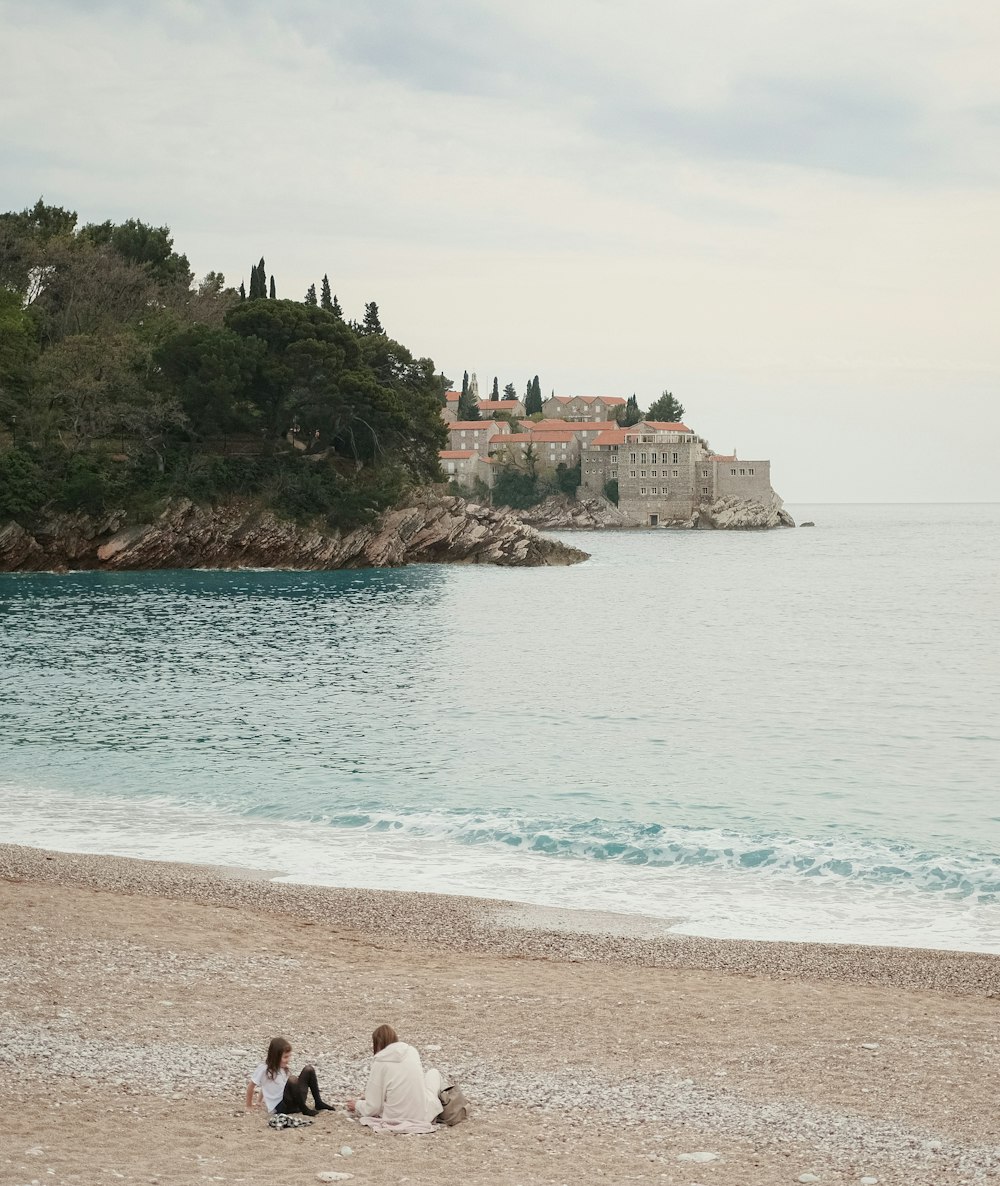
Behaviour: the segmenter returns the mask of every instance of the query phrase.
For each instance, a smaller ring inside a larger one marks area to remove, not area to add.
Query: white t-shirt
[[[251,1076],[251,1081],[261,1090],[266,1110],[271,1114],[282,1101],[285,1086],[288,1080],[288,1071],[279,1068],[272,1079],[268,1074],[266,1063],[261,1062]]]

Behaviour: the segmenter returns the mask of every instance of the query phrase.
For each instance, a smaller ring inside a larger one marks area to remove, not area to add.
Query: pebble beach
[[[467,898],[294,886],[241,871],[61,853],[0,845],[0,1010],[4,1033],[0,1063],[17,1105],[6,1115],[0,1167],[2,1183],[192,1182],[295,1183],[338,1180],[364,1184],[642,1182],[695,1186],[807,1182],[960,1184],[986,1181],[1000,1172],[999,1054],[1000,956],[906,949],[723,941],[671,936],[657,920],[550,910]],[[241,1106],[247,1077],[275,1033],[290,1038],[294,1064],[313,1062],[326,1096],[338,1104],[364,1087],[371,1029],[385,1020],[462,1088],[474,1105],[470,1121],[427,1137],[380,1136],[362,1129],[339,1109],[300,1129],[276,1132]]]

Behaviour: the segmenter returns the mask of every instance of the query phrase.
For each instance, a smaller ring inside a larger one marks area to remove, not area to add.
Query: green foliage
[[[569,468],[561,461],[556,468],[556,483],[558,491],[572,498],[576,498],[576,492],[581,483],[582,477],[580,462]]]
[[[250,291],[226,289],[223,274],[209,271],[195,290],[186,257],[175,252],[169,229],[137,221],[93,223],[77,232],[75,214],[40,202],[33,209],[0,215],[0,414],[11,448],[0,447],[0,518],[33,519],[49,510],[125,511],[131,516],[153,514],[164,499],[178,495],[209,501],[231,497],[250,498],[301,520],[316,518],[347,528],[365,522],[399,497],[408,485],[441,480],[438,453],[448,438],[440,416],[441,394],[450,382],[432,364],[384,334],[375,302],[368,303],[363,326],[348,326],[324,276],[322,302],[311,285],[304,303],[278,299],[263,258],[251,270]]]
[[[539,483],[536,476],[513,465],[499,466],[495,477],[492,495],[494,504],[519,509],[526,509],[536,505],[544,499],[544,494],[539,488]]]
[[[619,486],[618,479],[612,479],[605,482],[603,489],[604,496],[610,501],[617,505],[619,500]]]
[[[0,454],[0,525],[10,520],[30,521],[47,500],[49,493],[49,488],[44,470],[29,452],[16,448]]]
[[[517,400],[517,396],[516,389],[513,383],[508,382],[503,389],[503,400]]]
[[[495,376],[493,380],[492,392],[491,393],[490,400],[494,402],[499,401],[500,396],[499,391],[498,378]]]
[[[664,390],[660,397],[651,405],[646,414],[645,419],[662,422],[677,423],[682,421],[685,412],[684,408],[669,391]]]
[[[542,412],[542,401],[540,385],[538,376],[537,375],[529,382],[525,400],[525,407],[526,413],[529,417]]]
[[[616,419],[619,425],[623,427],[630,427],[640,422],[643,418],[643,414],[639,408],[635,394],[632,394],[627,400],[625,405],[618,408],[616,412]]]

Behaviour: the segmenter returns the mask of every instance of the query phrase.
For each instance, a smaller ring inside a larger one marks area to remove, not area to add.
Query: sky
[[[135,217],[170,229],[198,275],[216,269],[237,285],[262,255],[281,295],[298,299],[327,272],[348,318],[376,300],[385,330],[459,383],[468,369],[486,395],[495,375],[520,391],[538,373],[543,393],[635,395],[643,407],[668,389],[685,405],[685,421],[719,450],[772,462],[772,483],[787,502],[1000,501],[1000,301],[1000,4],[982,0],[548,0],[295,0],[266,4],[251,0],[0,0],[0,209],[23,209],[39,198],[77,210],[82,222]]]

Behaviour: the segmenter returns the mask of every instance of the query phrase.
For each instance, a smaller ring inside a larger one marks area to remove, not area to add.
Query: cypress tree
[[[490,397],[491,401],[499,401],[500,396],[499,393],[498,379],[495,375],[493,382],[492,392]]]
[[[245,301],[247,298],[246,289],[244,284],[242,280],[239,289],[239,293],[241,301]]]
[[[536,375],[533,380],[529,381],[526,396],[525,403],[526,415],[530,416],[542,412],[542,401],[538,376]]]
[[[333,303],[331,297],[331,290],[328,275],[324,274],[321,284],[321,292],[320,303],[322,308],[328,311],[334,312]]]
[[[305,304],[313,306],[317,306],[317,296],[315,284],[310,284],[305,296]]]
[[[276,299],[276,289],[274,275],[272,274],[270,278],[269,299]]]

